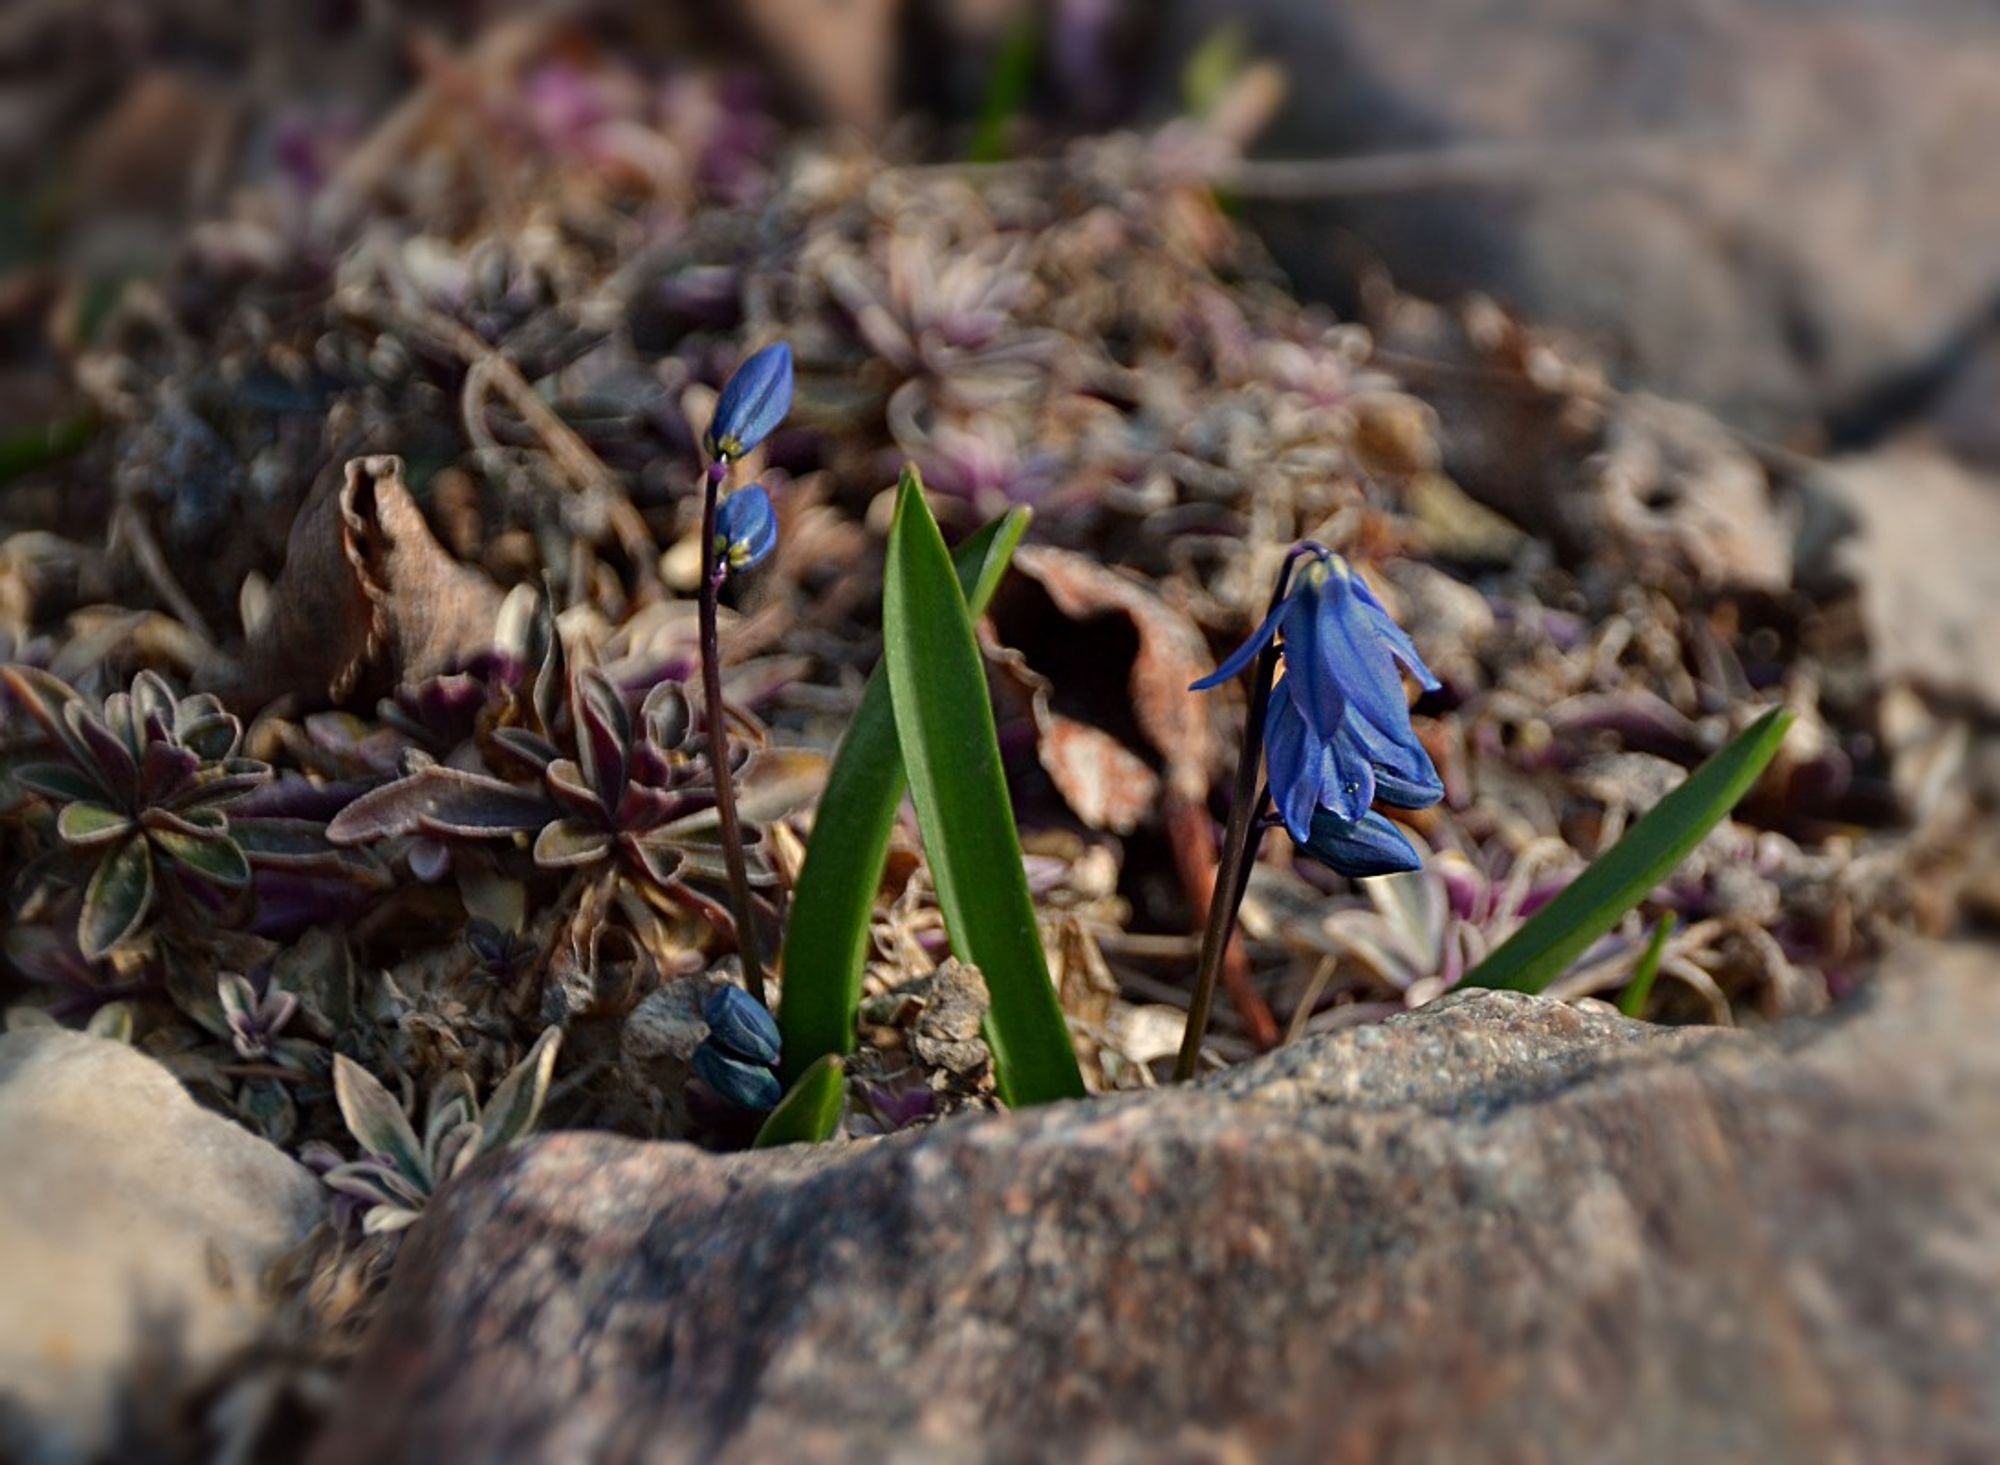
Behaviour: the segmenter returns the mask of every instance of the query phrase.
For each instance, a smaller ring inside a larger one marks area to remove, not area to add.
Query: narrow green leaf
[[[987,76],[974,131],[968,147],[968,160],[977,163],[1002,162],[1008,155],[1014,123],[1022,113],[1032,89],[1040,47],[1040,28],[1032,10],[1021,15],[1007,30]]]
[[[778,1019],[783,1037],[784,1075],[795,1083],[822,1056],[852,1051],[875,897],[881,885],[896,813],[907,788],[886,673],[880,665],[871,676],[827,776],[814,821],[812,841],[799,874],[788,917],[782,967],[784,978]],[[1031,512],[1019,507],[976,532],[954,555],[958,577],[971,617],[983,615],[1028,525]]]
[[[1668,911],[1656,924],[1647,947],[1635,967],[1633,976],[1621,994],[1618,1004],[1621,1013],[1629,1018],[1642,1019],[1668,943],[1678,923],[1674,913]]]
[[[1668,794],[1611,849],[1597,860],[1465,978],[1463,985],[1540,992],[1660,883],[1752,787],[1777,750],[1792,720],[1790,712],[1774,708],[1698,768],[1682,785]]]
[[[841,1118],[844,1083],[844,1063],[840,1056],[827,1053],[812,1063],[763,1123],[753,1142],[752,1148],[767,1148],[796,1143],[822,1143],[833,1135]]]
[[[992,1000],[985,1028],[1001,1096],[1010,1106],[1019,1107],[1083,1095],[1083,1084],[1058,998],[1048,974],[1001,761],[983,663],[953,565],[914,468],[905,468],[889,543],[884,602],[885,660],[896,728],[939,901],[956,955],[981,969]]]

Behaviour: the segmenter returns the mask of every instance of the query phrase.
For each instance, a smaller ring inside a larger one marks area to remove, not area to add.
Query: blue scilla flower
[[[1398,662],[1429,691],[1439,686],[1408,636],[1343,558],[1315,546],[1297,552],[1308,557],[1284,596],[1249,640],[1193,689],[1205,690],[1235,677],[1279,634],[1284,675],[1271,690],[1264,732],[1269,783],[1279,816],[1301,851],[1346,874],[1364,876],[1417,868],[1418,856],[1393,823],[1371,810],[1376,803],[1404,809],[1425,808],[1442,798],[1443,786],[1411,723]]]
[[[793,387],[793,363],[789,345],[780,341],[753,354],[737,370],[722,389],[703,445],[711,457],[721,462],[733,461],[752,451],[775,429],[789,411]]]
[[[766,558],[777,543],[778,527],[774,507],[767,491],[761,485],[750,485],[731,494],[717,509],[716,551],[719,561],[732,573],[752,570]]]
[[[732,1056],[761,1065],[776,1065],[780,1056],[780,1032],[769,1011],[742,989],[726,985],[718,988],[704,1005],[704,1020],[710,1030],[709,1041],[719,1045]]]

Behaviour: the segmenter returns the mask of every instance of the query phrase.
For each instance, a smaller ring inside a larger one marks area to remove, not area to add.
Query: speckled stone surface
[[[392,1299],[315,1463],[757,1460],[1974,1460],[2000,1456],[2000,965],[1981,947],[1918,947],[1860,1008],[1771,1036],[1660,1030],[1511,993],[1460,995],[1380,1027],[1323,1038],[1191,1088],[979,1119],[847,1150],[726,1158],[595,1135],[556,1135],[481,1165],[409,1236]]]

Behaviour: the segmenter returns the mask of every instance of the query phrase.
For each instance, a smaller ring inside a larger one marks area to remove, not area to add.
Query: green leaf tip
[[[823,1143],[832,1137],[838,1128],[844,1094],[845,1064],[838,1054],[826,1054],[808,1065],[796,1083],[764,1121],[752,1143],[752,1148],[768,1148],[797,1143]]]
[[[1749,791],[1777,751],[1794,717],[1779,707],[1768,712],[1700,766],[1570,884],[1464,979],[1462,986],[1540,992],[1660,884]]]

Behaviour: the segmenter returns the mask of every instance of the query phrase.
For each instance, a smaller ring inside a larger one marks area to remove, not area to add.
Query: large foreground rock
[[[372,1345],[318,1465],[459,1461],[1143,1459],[1965,1461],[2000,1457],[2000,986],[1984,949],[1920,948],[1862,1009],[1771,1040],[1717,1031],[1663,1031],[1514,994],[1459,996],[1383,1026],[1318,1040],[1196,1088],[963,1123],[845,1153],[709,1158],[682,1146],[565,1134],[493,1160],[458,1184],[411,1237]]]
[[[259,1291],[260,1272],[313,1228],[324,1206],[317,1178],[265,1141],[197,1106],[163,1065],[123,1044],[51,1027],[0,1034],[0,1459],[55,1465],[104,1458],[138,1387],[189,1384],[254,1335],[268,1308]]]

